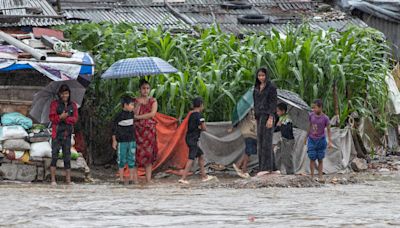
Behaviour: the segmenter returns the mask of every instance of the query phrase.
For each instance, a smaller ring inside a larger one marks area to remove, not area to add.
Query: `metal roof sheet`
[[[4,20],[0,21],[0,26],[3,27],[30,26],[44,26],[59,25],[64,24],[63,20],[46,0],[0,0],[0,14],[4,16]],[[11,17],[15,16],[12,21],[6,20],[7,16]],[[33,14],[32,10],[35,11]]]
[[[254,6],[250,9],[234,9],[236,10],[224,9],[219,5],[226,0],[186,0],[185,3],[170,3],[171,7],[180,14],[187,18],[187,24],[183,20],[176,16],[162,3],[155,3],[151,0],[136,0],[116,1],[110,6],[110,0],[105,3],[100,0],[92,3],[92,9],[83,10],[81,9],[72,9],[76,4],[71,4],[71,9],[64,9],[69,22],[78,23],[83,19],[96,22],[109,21],[113,23],[128,22],[140,24],[149,27],[158,26],[160,23],[169,28],[174,27],[190,26],[188,24],[197,25],[201,27],[208,27],[217,22],[223,30],[236,33],[270,31],[273,27],[279,31],[284,32],[288,21],[293,23],[297,23],[304,19],[309,21],[314,27],[324,29],[334,28],[335,29],[343,29],[346,25],[351,24],[362,26],[367,26],[361,20],[349,17],[340,11],[318,12],[317,7],[319,3],[309,0],[247,0]],[[238,23],[238,16],[247,14],[261,14],[269,17],[273,19],[273,23],[255,25]],[[109,4],[106,8],[104,4]]]
[[[167,27],[177,27],[182,28],[190,26],[186,24],[182,20],[176,17],[165,8],[163,7],[150,7],[117,7],[110,9],[103,9],[73,10],[75,9],[66,10],[64,14],[67,18],[68,22],[77,23],[81,22],[81,20],[86,20],[98,23],[103,22],[119,23],[124,22],[131,23],[135,23],[143,25],[147,27],[152,27],[157,26],[161,24]]]

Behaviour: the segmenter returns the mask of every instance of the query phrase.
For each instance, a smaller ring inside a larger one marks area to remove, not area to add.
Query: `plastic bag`
[[[21,126],[25,129],[29,129],[32,128],[33,124],[31,119],[25,116],[20,113],[16,112],[11,112],[13,113],[6,113],[2,115],[1,120],[2,124],[6,126],[16,125]]]
[[[51,157],[51,154],[52,150],[51,146],[49,142],[39,142],[35,143],[32,143],[31,146],[30,153],[31,157]]]
[[[15,125],[16,126],[4,126],[0,127],[0,141],[6,140],[9,139],[22,139],[28,136],[28,134],[23,127]]]
[[[18,151],[21,151],[30,150],[30,144],[23,139],[8,139],[10,140],[6,140],[3,142],[3,146],[6,150],[7,149]]]
[[[5,154],[7,159],[10,160],[18,160],[23,159],[25,154],[26,154],[25,151],[18,151],[10,150],[6,149],[8,150],[4,150],[4,154]],[[26,161],[26,157],[25,155],[25,159]]]
[[[74,151],[71,150],[71,160],[77,160],[79,156],[80,156],[78,152]],[[63,154],[61,151],[58,156],[59,159],[63,159]]]

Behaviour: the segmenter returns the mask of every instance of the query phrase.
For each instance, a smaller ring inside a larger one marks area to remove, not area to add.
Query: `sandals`
[[[257,176],[263,176],[271,173],[269,172],[271,171],[261,171],[257,173]]]
[[[245,179],[249,178],[251,176],[247,173],[243,173],[243,171],[237,167],[237,166],[234,162],[233,167],[235,170],[238,176]]]
[[[207,182],[212,180],[216,178],[215,176],[207,175],[205,179],[204,177],[202,180],[202,182]]]
[[[189,181],[182,179],[181,178],[178,182],[178,183],[188,185],[190,184]]]
[[[238,175],[239,175],[239,177],[242,172],[237,166],[234,162],[233,167]]]

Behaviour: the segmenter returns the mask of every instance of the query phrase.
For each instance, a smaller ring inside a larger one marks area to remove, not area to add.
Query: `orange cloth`
[[[159,113],[157,113],[155,117],[157,124],[156,128],[157,130],[157,138],[158,150],[157,159],[153,166],[153,171],[155,170],[159,171],[163,170],[167,170],[171,168],[177,170],[184,169],[185,166],[188,159],[188,148],[186,144],[185,139],[187,129],[189,113],[182,123],[178,127],[178,121],[176,118],[172,117]],[[145,174],[144,169],[140,168],[137,173],[141,176]],[[129,171],[126,166],[125,169],[124,176],[129,176]]]

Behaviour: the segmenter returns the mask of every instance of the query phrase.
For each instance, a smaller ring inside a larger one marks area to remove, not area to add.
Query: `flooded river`
[[[349,185],[329,185],[319,188],[275,188],[253,189],[199,188],[194,189],[183,188],[178,185],[159,185],[142,188],[129,188],[121,186],[108,184],[92,185],[81,184],[70,187],[60,186],[53,188],[47,185],[29,184],[0,184],[0,191],[2,199],[0,206],[0,226],[5,227],[200,227],[204,228],[209,227],[400,227],[400,177],[397,175],[361,184]]]

